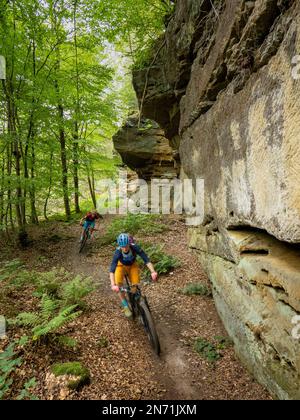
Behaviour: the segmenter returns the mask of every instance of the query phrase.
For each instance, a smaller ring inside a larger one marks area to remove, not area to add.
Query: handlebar
[[[130,292],[131,290],[131,289],[135,288],[139,290],[139,286],[137,285],[130,285],[132,286],[123,287],[125,286],[119,287],[120,292]]]

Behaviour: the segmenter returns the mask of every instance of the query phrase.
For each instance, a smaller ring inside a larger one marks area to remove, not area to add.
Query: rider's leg
[[[90,225],[91,239],[94,240],[94,234],[95,226],[95,222],[91,222]]]
[[[80,241],[82,241],[84,236],[85,231],[89,225],[89,222],[88,221],[84,221],[83,228],[82,226],[82,231]]]
[[[124,280],[124,276],[127,271],[127,267],[124,266],[119,262],[116,269],[115,274],[115,284],[120,287],[123,285]],[[126,294],[123,292],[119,292],[121,293],[118,293],[124,312],[127,317],[131,317],[133,315],[132,314],[129,308],[128,303],[126,299]]]
[[[137,262],[135,262],[129,267],[129,271],[128,273],[130,281],[133,286],[135,286],[139,285],[140,281],[140,270],[138,265]],[[134,293],[138,290],[135,288],[136,287],[132,288],[132,292]]]

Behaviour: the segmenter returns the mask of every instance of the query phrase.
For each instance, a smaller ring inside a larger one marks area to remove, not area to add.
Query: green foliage
[[[8,274],[12,274],[16,271],[19,270],[24,267],[24,263],[20,260],[18,259],[14,259],[10,261],[9,261],[4,264],[4,269]]]
[[[31,284],[34,284],[36,281],[35,273],[25,270],[18,272],[13,275],[10,281],[10,286],[18,288],[22,288]]]
[[[36,277],[34,272],[30,272],[25,270],[23,262],[17,259],[13,260],[5,263],[3,267],[0,271],[0,282],[6,283],[3,287],[7,290],[14,288],[21,288],[27,286],[36,282]]]
[[[3,281],[7,280],[16,275],[16,273],[24,267],[23,262],[18,259],[14,259],[11,261],[5,262],[3,268],[0,269],[0,282]]]
[[[49,295],[43,295],[40,304],[40,311],[39,315],[43,321],[48,321],[57,310],[61,306],[59,301],[48,296]]]
[[[155,49],[159,49],[159,47],[157,44],[156,40],[149,40],[148,44],[135,56],[133,67],[133,70],[136,71],[148,68],[151,64],[151,62],[155,56],[156,52]]]
[[[79,194],[82,202],[93,196],[96,181],[104,177],[114,177],[120,158],[113,156],[111,139],[125,117],[129,108],[138,106],[131,84],[128,69],[133,62],[139,68],[151,60],[152,53],[157,49],[155,40],[165,31],[166,16],[172,14],[174,2],[170,0],[105,0],[84,0],[76,2],[26,0],[14,2],[2,1],[0,29],[0,55],[6,58],[9,83],[5,80],[0,85],[0,121],[2,129],[0,133],[0,213],[0,230],[17,223],[22,231],[26,223],[36,223],[38,219],[64,210],[64,199],[68,201],[75,194],[74,178],[77,171],[79,183]],[[60,156],[66,156],[65,166]]]
[[[13,383],[13,378],[12,380],[11,375],[15,370],[21,366],[23,362],[21,357],[17,357],[18,355],[17,347],[21,348],[27,344],[28,340],[28,336],[23,336],[18,340],[16,340],[7,346],[4,351],[0,353],[0,400],[9,392]],[[36,383],[34,378],[33,378],[25,383],[21,392],[17,398],[18,400],[25,399],[38,399],[30,393],[31,389],[35,387]]]
[[[38,261],[39,262],[43,264],[46,264],[48,262],[48,258],[42,255],[40,255],[40,257],[39,255],[37,259]]]
[[[173,269],[177,268],[181,265],[179,260],[175,257],[167,254],[163,252],[164,245],[143,245],[143,248],[149,257],[151,261],[155,266],[155,268],[158,274],[166,274],[173,270]],[[148,278],[149,277],[150,273],[147,273]]]
[[[222,350],[227,348],[233,346],[234,343],[230,337],[219,336],[215,336],[214,338],[217,343],[216,346],[216,348]]]
[[[118,38],[120,47],[130,52],[130,56],[136,67],[140,67],[142,63],[149,61],[149,51],[153,45],[155,40],[165,31],[165,16],[172,13],[174,6],[174,2],[167,0],[153,0],[150,2],[146,0],[127,0],[123,2],[116,0],[107,0],[106,5],[108,12],[102,14],[102,19],[107,20],[112,38]]]
[[[77,362],[67,362],[65,363],[57,364],[53,365],[51,369],[52,373],[56,376],[69,375],[71,375],[79,377],[77,380],[73,380],[68,383],[68,387],[72,389],[77,389],[84,385],[89,383],[90,379],[90,374],[88,369],[84,367],[81,363]]]
[[[61,336],[57,337],[57,342],[64,347],[71,348],[75,350],[77,348],[78,344],[77,340],[67,336]]]
[[[60,329],[63,326],[77,318],[81,313],[81,311],[74,312],[78,305],[73,305],[65,307],[61,307],[62,303],[61,301],[53,299],[46,295],[43,295],[40,305],[40,310],[37,312],[28,312],[20,313],[14,320],[9,321],[14,325],[31,328],[32,334],[32,340],[38,340],[49,336],[49,335],[57,333]]]
[[[115,156],[111,157],[103,155],[98,156],[93,160],[93,164],[97,173],[101,173],[101,177],[110,179],[116,177],[118,174],[118,167],[122,162],[120,156]],[[92,207],[90,207],[86,210],[88,210]]]
[[[205,339],[200,337],[195,340],[194,347],[195,351],[198,353],[208,361],[212,363],[215,362],[221,358],[221,354],[218,351],[216,347],[213,343],[211,343]]]
[[[11,373],[18,367],[22,364],[22,360],[20,357],[16,357],[17,353],[15,350],[16,343],[14,342],[7,346],[5,350],[0,354],[0,401],[4,397],[7,392],[9,392],[11,386],[13,382],[12,378],[10,378]]]
[[[102,243],[106,244],[110,244],[115,243],[117,238],[119,234],[123,232],[127,232],[133,235],[139,234],[140,236],[145,235],[145,236],[153,234],[160,233],[168,229],[168,227],[164,224],[160,223],[161,219],[160,216],[154,215],[133,214],[129,214],[123,217],[118,217],[113,220],[111,224],[108,228],[106,233],[102,239]]]
[[[23,312],[19,314],[18,314],[16,318],[13,320],[9,320],[9,324],[19,326],[29,327],[33,327],[37,325],[39,321],[39,315],[38,313],[28,312]]]
[[[34,296],[41,297],[46,294],[48,296],[58,299],[63,302],[59,305],[77,305],[82,308],[86,306],[82,299],[87,295],[93,291],[95,287],[92,283],[91,278],[84,278],[78,274],[75,278],[71,278],[71,274],[62,268],[63,269],[55,269],[51,271],[37,274],[38,281]]]
[[[194,295],[207,296],[211,296],[211,291],[209,287],[203,284],[199,283],[195,284],[188,284],[182,291],[182,293],[189,296]]]
[[[18,343],[19,347],[23,347],[26,346],[26,345],[29,341],[29,337],[27,336],[23,336],[19,339]]]
[[[77,306],[76,304],[71,306],[67,307],[60,310],[57,315],[50,314],[47,319],[45,319],[35,327],[32,329],[33,335],[32,339],[37,340],[41,338],[41,337],[45,337],[52,333],[55,333],[63,326],[77,318],[81,313],[81,311],[74,312]]]
[[[25,327],[31,329],[33,341],[42,338],[51,337],[57,333],[63,326],[72,321],[80,315],[83,311],[78,311],[79,308],[84,309],[86,305],[83,298],[93,291],[94,287],[90,278],[83,278],[80,276],[72,277],[70,273],[63,269],[55,269],[49,272],[39,273],[34,273],[35,283],[36,288],[32,295],[40,298],[39,310],[32,312],[25,312],[19,313],[15,319],[9,321],[10,325]]]
[[[72,280],[62,285],[61,288],[60,296],[63,301],[65,305],[76,305],[81,308],[85,308],[85,303],[82,299],[91,292],[95,290],[95,286],[94,286],[91,278],[83,278],[79,275]]]
[[[25,383],[23,388],[21,392],[17,398],[17,400],[22,400],[26,399],[33,400],[38,400],[38,397],[35,396],[31,394],[32,388],[33,390],[36,386],[37,385],[36,380],[35,378],[31,378],[30,380]]]
[[[112,156],[111,138],[117,128],[120,117],[120,94],[113,90],[116,85],[113,80],[114,74],[109,57],[108,39],[110,31],[104,30],[106,17],[101,14],[108,14],[109,8],[101,9],[101,2],[95,0],[75,2],[61,2],[28,0],[15,2],[2,2],[0,29],[0,55],[6,58],[9,83],[4,81],[0,85],[0,121],[2,129],[0,133],[0,210],[0,230],[17,222],[21,229],[26,222],[34,221],[34,213],[39,216],[55,213],[64,209],[63,196],[67,192],[69,198],[75,191],[72,180],[76,168],[78,172],[80,194],[84,200],[90,195],[88,177],[93,185],[98,179],[116,171],[115,162]],[[63,165],[60,159],[61,153],[65,153],[67,162],[66,187],[62,182]],[[66,147],[61,144],[59,135],[63,132]],[[21,220],[16,209],[19,209],[26,220]],[[5,217],[5,208],[12,217]],[[11,130],[11,125],[15,125],[16,133]],[[77,131],[73,132],[76,121]],[[10,108],[7,103],[14,104]]]
[[[45,294],[50,296],[57,297],[58,296],[58,292],[61,286],[61,283],[67,280],[67,276],[65,270],[59,270],[55,269],[48,272],[42,272],[37,274],[38,280],[36,289],[33,296],[41,297]]]
[[[97,340],[97,344],[100,348],[104,348],[108,347],[109,343],[109,340],[105,337],[101,337]]]

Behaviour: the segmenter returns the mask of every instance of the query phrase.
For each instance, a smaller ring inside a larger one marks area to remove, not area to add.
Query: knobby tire
[[[142,296],[138,304],[139,308],[140,314],[142,318],[144,326],[146,332],[152,347],[156,354],[159,355],[160,353],[160,345],[157,333],[153,319],[148,305],[146,301]]]
[[[84,236],[80,244],[80,245],[79,253],[81,253],[83,250],[87,241],[88,236],[87,231],[85,231]]]

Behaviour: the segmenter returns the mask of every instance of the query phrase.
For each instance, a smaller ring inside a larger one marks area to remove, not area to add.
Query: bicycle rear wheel
[[[144,328],[147,334],[149,340],[153,349],[157,355],[159,355],[161,350],[159,341],[157,333],[155,326],[149,307],[147,303],[143,297],[141,297],[138,304],[139,310],[142,320]]]

